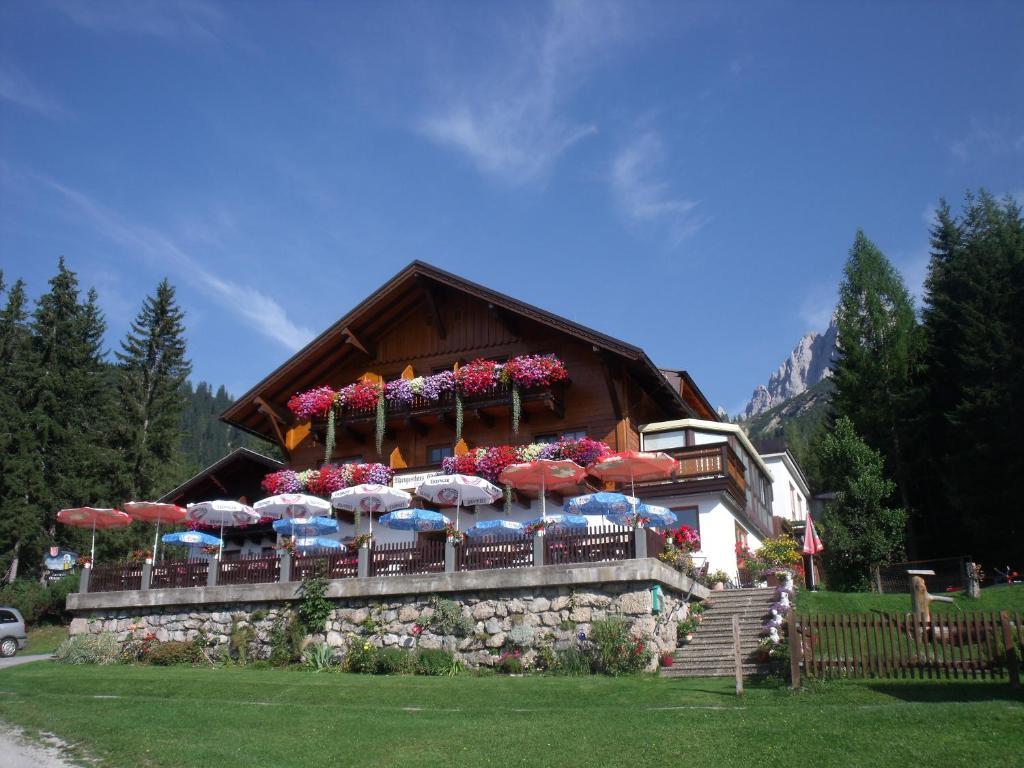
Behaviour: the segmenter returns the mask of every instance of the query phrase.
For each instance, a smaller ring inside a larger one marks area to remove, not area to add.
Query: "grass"
[[[605,768],[691,764],[720,768],[760,766],[1005,765],[1012,761],[1016,742],[1024,728],[1024,699],[1001,684],[961,682],[838,682],[795,693],[768,683],[750,685],[743,699],[735,697],[730,679],[482,677],[430,678],[365,676],[285,670],[69,666],[40,662],[0,671],[0,717],[35,731],[52,732],[105,764],[160,767],[189,766],[389,766],[601,766]]]
[[[910,595],[904,594],[849,593],[823,591],[815,592],[802,590],[798,592],[796,604],[798,613],[842,613],[876,611],[891,613],[905,613],[911,610]],[[982,590],[981,597],[977,599],[969,599],[961,593],[953,594],[955,603],[931,602],[931,610],[936,613],[966,611],[1024,611],[1024,585],[1016,584],[1008,586],[989,587]]]
[[[42,625],[28,629],[28,646],[19,653],[24,654],[36,654],[51,653],[56,650],[57,646],[68,637],[68,627],[57,625]]]

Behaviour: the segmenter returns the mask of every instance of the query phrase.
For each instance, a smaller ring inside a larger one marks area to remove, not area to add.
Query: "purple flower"
[[[408,405],[412,403],[413,397],[413,392],[409,381],[405,379],[392,380],[385,385],[385,395],[387,400],[392,403],[399,405]]]
[[[422,387],[422,397],[429,400],[438,400],[442,394],[450,392],[454,390],[455,382],[455,375],[453,371],[443,371],[436,374],[424,377]]]

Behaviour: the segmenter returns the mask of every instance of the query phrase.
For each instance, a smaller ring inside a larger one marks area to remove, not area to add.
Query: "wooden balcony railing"
[[[457,568],[462,571],[529,567],[534,565],[533,537],[524,535],[509,535],[505,536],[490,536],[465,540],[457,549]]]
[[[444,572],[445,568],[445,542],[441,540],[425,540],[409,544],[399,542],[388,544],[372,543],[370,550],[370,561],[369,576],[389,576]]]
[[[669,449],[665,452],[678,460],[680,467],[676,478],[677,482],[691,482],[704,480],[725,479],[727,489],[738,503],[745,507],[747,503],[746,496],[746,483],[742,461],[729,444],[724,442],[715,444]]]
[[[208,581],[209,560],[205,558],[187,559],[166,561],[155,563],[152,567],[150,588],[155,589],[205,586]]]
[[[130,591],[141,589],[143,567],[141,563],[121,563],[115,564],[94,566],[89,577],[89,592],[97,592]]]
[[[593,528],[579,533],[546,534],[544,538],[545,564],[591,563],[612,560],[625,560],[635,557],[635,540],[633,530],[628,528],[614,527]]]

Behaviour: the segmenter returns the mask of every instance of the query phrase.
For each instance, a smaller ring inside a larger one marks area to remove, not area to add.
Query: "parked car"
[[[28,641],[24,619],[17,609],[5,606],[0,606],[0,657],[12,657],[19,650],[23,650],[27,645]]]

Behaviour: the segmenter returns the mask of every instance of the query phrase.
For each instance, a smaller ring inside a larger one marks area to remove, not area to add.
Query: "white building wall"
[[[773,478],[773,498],[772,509],[773,515],[793,521],[806,521],[808,510],[808,499],[806,494],[802,491],[800,482],[794,477],[780,454],[761,457],[769,467]]]

